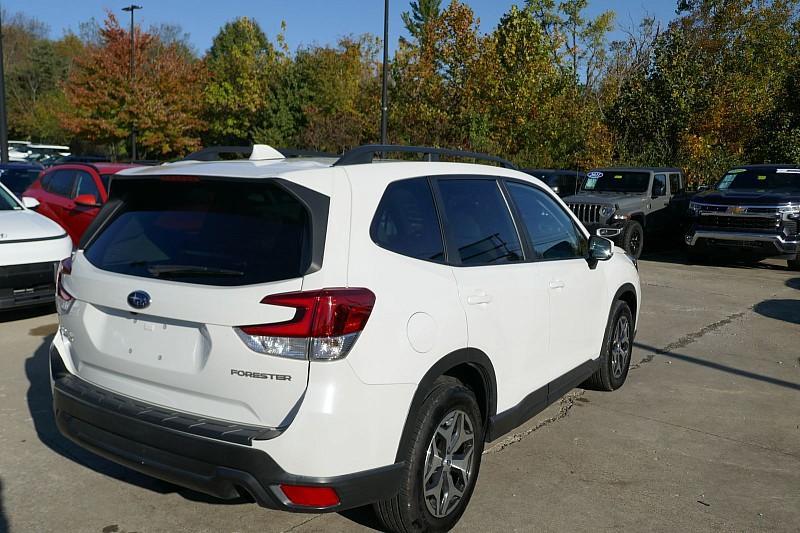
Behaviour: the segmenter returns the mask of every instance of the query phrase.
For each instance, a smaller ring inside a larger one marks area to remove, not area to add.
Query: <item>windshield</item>
[[[303,276],[310,264],[311,222],[308,210],[295,196],[273,182],[265,181],[239,182],[233,181],[192,179],[185,181],[144,180],[127,184],[121,197],[122,207],[85,251],[85,257],[98,268],[117,273],[143,277],[210,285],[237,286],[297,278]]]
[[[582,191],[599,192],[631,192],[642,193],[648,191],[650,180],[650,173],[646,172],[616,171],[592,171],[587,174],[587,177],[581,189]]]
[[[717,190],[749,190],[762,191],[773,190],[796,191],[800,190],[800,168],[786,168],[782,169],[732,169],[716,185]]]
[[[21,210],[22,208],[16,200],[3,187],[0,187],[0,211]]]
[[[0,181],[10,190],[17,195],[21,195],[39,175],[40,171],[37,169],[6,169],[0,176]]]

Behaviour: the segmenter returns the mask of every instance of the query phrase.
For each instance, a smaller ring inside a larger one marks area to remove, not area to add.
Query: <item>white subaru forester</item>
[[[96,453],[141,472],[224,499],[248,494],[262,506],[290,511],[325,512],[372,504],[385,528],[392,531],[445,531],[462,516],[477,481],[483,445],[520,425],[577,385],[604,390],[620,388],[627,375],[640,304],[637,263],[602,237],[592,237],[557,196],[539,180],[509,167],[430,161],[442,155],[481,158],[476,154],[410,147],[360,146],[336,160],[287,159],[278,151],[257,144],[248,160],[208,161],[210,151],[179,163],[126,170],[113,178],[110,198],[73,256],[61,264],[57,292],[60,326],[50,353],[55,415],[62,434]],[[375,161],[372,157],[388,152],[425,152],[428,161]]]

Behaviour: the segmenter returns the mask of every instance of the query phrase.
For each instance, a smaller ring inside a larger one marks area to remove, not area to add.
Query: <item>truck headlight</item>
[[[694,216],[699,214],[700,212],[700,204],[696,203],[697,202],[690,201],[688,210],[689,214],[689,215]]]
[[[611,206],[602,206],[599,211],[600,216],[604,218],[608,218],[609,217],[616,211],[615,207]]]

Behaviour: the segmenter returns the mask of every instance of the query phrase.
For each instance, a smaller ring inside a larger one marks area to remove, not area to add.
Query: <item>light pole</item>
[[[383,50],[382,83],[381,112],[381,144],[388,144],[387,126],[388,102],[388,60],[389,56],[388,47],[389,19],[389,0],[385,0],[384,23]]]
[[[134,72],[135,66],[135,57],[134,40],[135,36],[134,17],[135,10],[142,9],[142,6],[132,4],[121,9],[124,11],[130,12],[130,70],[129,74],[131,97],[133,97]],[[136,160],[137,158],[136,145],[136,131],[135,124],[132,124],[131,129],[131,161]]]
[[[4,163],[8,163],[8,140],[7,121],[6,110],[5,87],[2,42],[2,22],[0,19],[0,162]]]

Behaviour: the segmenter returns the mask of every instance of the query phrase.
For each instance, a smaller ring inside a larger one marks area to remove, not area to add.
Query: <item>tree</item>
[[[215,38],[205,59],[211,78],[204,91],[207,119],[209,126],[206,141],[211,144],[250,144],[255,140],[257,130],[263,132],[269,130],[269,117],[274,115],[274,95],[283,78],[286,62],[284,54],[273,45],[255,21],[245,16],[225,24]],[[281,138],[281,134],[267,136]]]
[[[130,34],[120,26],[115,16],[109,12],[99,31],[99,43],[87,45],[85,52],[76,59],[64,87],[67,102],[71,105],[73,111],[63,116],[62,124],[76,135],[91,142],[108,145],[113,155],[122,150],[131,130],[135,125],[142,156],[160,158],[177,156],[200,146],[199,133],[205,125],[201,119],[202,103],[201,92],[206,76],[203,63],[187,59],[184,50],[176,43],[162,43],[157,36],[135,28],[135,56],[137,60],[133,83],[129,79]]]
[[[617,134],[619,155],[633,161],[651,164],[682,164],[695,182],[708,183],[716,179],[730,166],[761,161],[779,155],[790,156],[794,129],[791,116],[785,112],[796,89],[789,80],[797,56],[798,0],[775,0],[768,2],[757,0],[686,0],[679,5],[680,17],[671,23],[667,31],[659,36],[653,49],[653,62],[640,78],[627,81],[609,112],[608,125]]]
[[[425,31],[425,27],[434,21],[439,17],[441,10],[441,0],[419,0],[410,2],[411,12],[402,12],[401,17],[405,27],[411,36],[419,42],[424,38]]]

